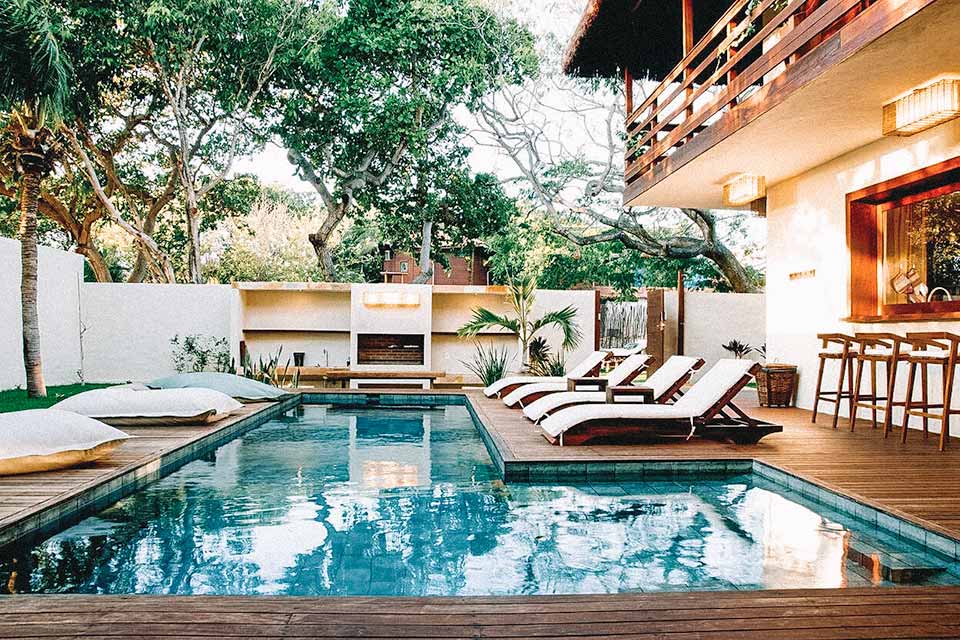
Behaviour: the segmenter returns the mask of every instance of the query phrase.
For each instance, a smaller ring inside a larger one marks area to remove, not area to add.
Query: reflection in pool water
[[[0,552],[0,583],[17,592],[343,595],[432,595],[565,593],[651,590],[858,586],[872,582],[868,573],[848,560],[848,547],[868,539],[743,476],[710,481],[662,481],[566,486],[502,484],[465,408],[371,410],[306,406],[258,428],[77,525],[33,546]],[[894,544],[875,532],[868,541],[874,545]]]

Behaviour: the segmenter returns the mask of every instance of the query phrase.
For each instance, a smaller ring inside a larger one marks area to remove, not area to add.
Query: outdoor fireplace
[[[357,365],[421,365],[425,364],[424,334],[357,334]]]

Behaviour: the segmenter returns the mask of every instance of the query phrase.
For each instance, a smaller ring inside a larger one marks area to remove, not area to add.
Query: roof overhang
[[[683,58],[682,45],[682,0],[589,0],[564,56],[563,71],[570,75],[586,77],[615,77],[628,68],[635,78],[662,79]],[[730,5],[730,0],[694,0],[693,4],[695,40],[707,31]]]

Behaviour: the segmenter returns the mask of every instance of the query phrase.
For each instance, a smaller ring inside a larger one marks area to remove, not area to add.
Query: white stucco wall
[[[83,257],[77,254],[40,246],[38,274],[38,300],[41,336],[41,349],[44,375],[47,385],[67,384],[77,382],[80,368],[79,331],[79,289],[83,274]],[[20,293],[20,246],[18,241],[0,237],[0,336],[0,390],[26,385],[22,359],[22,335]]]
[[[196,334],[229,339],[236,334],[232,324],[237,314],[233,307],[238,292],[228,285],[142,284],[116,284],[84,283],[82,293],[83,318],[86,329],[83,342],[86,377],[91,381],[140,381],[174,373],[170,340],[176,335]]]
[[[689,356],[702,357],[706,362],[701,374],[720,359],[733,357],[721,346],[735,339],[758,348],[766,342],[765,294],[723,293],[704,291],[685,291],[685,301],[684,353]],[[676,352],[677,340],[677,291],[667,291],[664,295],[665,314],[667,321],[664,333],[665,359]],[[761,360],[759,354],[751,353],[748,359]]]
[[[945,160],[960,155],[960,121],[955,120],[913,137],[883,139],[770,188],[767,199],[768,224],[767,313],[768,354],[771,359],[800,365],[799,407],[812,408],[819,348],[816,333],[824,332],[889,331],[903,334],[908,331],[942,330],[960,332],[960,321],[860,324],[844,322],[849,313],[849,279],[850,259],[846,244],[846,194]],[[815,276],[790,280],[790,274],[816,270]],[[824,404],[820,407],[832,410],[832,405]],[[832,383],[836,369],[830,369]],[[940,384],[934,379],[931,389]]]

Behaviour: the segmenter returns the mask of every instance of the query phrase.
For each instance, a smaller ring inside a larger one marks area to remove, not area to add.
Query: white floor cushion
[[[38,472],[66,468],[93,461],[110,453],[130,436],[123,432],[96,420],[74,413],[53,409],[38,409],[0,414],[0,476]]]
[[[153,389],[196,388],[214,389],[229,396],[241,402],[262,402],[276,401],[288,396],[287,392],[279,388],[240,376],[228,373],[206,372],[196,372],[192,373],[184,373],[154,380],[145,384]]]
[[[120,387],[93,390],[72,396],[56,404],[54,408],[74,412],[103,421],[109,424],[133,426],[152,425],[169,426],[187,424],[198,424],[214,422],[241,408],[241,404],[225,394],[209,389],[192,388],[184,389],[140,390]]]

